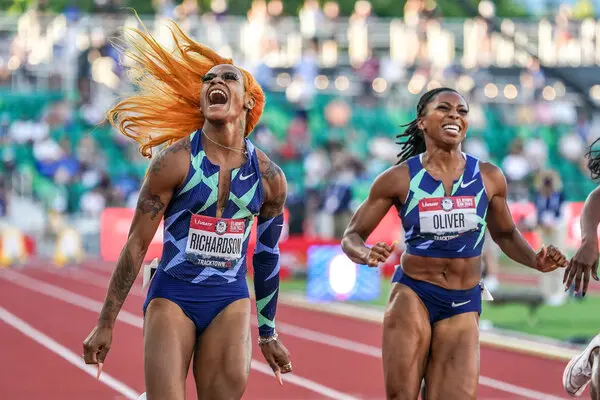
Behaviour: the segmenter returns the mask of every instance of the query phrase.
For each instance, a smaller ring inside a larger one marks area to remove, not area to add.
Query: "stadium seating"
[[[582,201],[595,185],[574,163],[565,161],[558,152],[558,139],[569,130],[563,126],[541,126],[535,129],[525,126],[509,126],[502,123],[497,111],[490,105],[485,110],[487,128],[482,131],[472,130],[471,135],[482,138],[487,144],[492,162],[500,164],[512,140],[517,137],[525,139],[535,136],[541,137],[549,146],[549,167],[557,169],[563,180],[568,201]],[[68,125],[52,130],[49,135],[56,140],[66,138],[75,146],[84,135],[90,135],[109,161],[107,171],[112,180],[127,176],[139,180],[143,177],[147,163],[141,156],[129,157],[123,146],[115,140],[115,134],[108,125],[91,126],[76,112],[73,119]],[[354,155],[364,158],[368,157],[366,147],[371,136],[377,134],[392,137],[400,130],[399,125],[408,122],[413,116],[410,110],[392,110],[381,107],[373,109],[352,103],[351,125],[358,135],[357,139],[345,144]],[[35,196],[49,206],[56,193],[65,190],[69,192],[70,209],[76,211],[81,197],[87,189],[78,181],[63,187],[39,172],[30,145],[4,141],[0,146],[0,151],[11,150],[15,157],[17,171],[29,176]],[[31,94],[5,92],[0,97],[0,115],[7,115],[11,121],[20,120],[39,120],[47,106],[66,97],[64,93],[52,92]],[[282,93],[268,93],[268,102],[261,122],[273,133],[278,142],[285,143],[287,129],[296,112]],[[328,127],[324,114],[325,106],[334,98],[330,95],[317,95],[307,114],[312,148],[321,146],[333,138],[344,140],[344,131]],[[304,172],[302,159],[278,159],[289,180],[295,184],[299,192],[303,191]],[[355,183],[353,189],[355,200],[360,201],[366,197],[371,179],[361,179]]]

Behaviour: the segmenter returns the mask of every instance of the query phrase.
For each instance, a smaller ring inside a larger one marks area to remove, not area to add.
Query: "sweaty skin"
[[[447,122],[459,123],[463,128],[459,136],[444,135],[442,128],[436,132],[432,129],[428,130],[433,138],[426,136],[428,150],[423,157],[423,166],[434,178],[442,180],[446,193],[450,193],[453,182],[461,176],[465,166],[465,159],[456,148],[464,138],[468,124],[466,117],[467,106],[459,95],[448,93],[442,93],[428,106],[430,111],[426,122],[420,122],[425,127],[442,125]],[[393,204],[398,208],[408,198],[410,178],[408,165],[404,163],[390,168],[379,176],[373,184],[367,200],[356,211],[345,233],[342,243],[344,250],[353,261],[366,265],[370,249],[363,244]],[[507,184],[504,176],[499,168],[490,163],[480,161],[480,168],[489,202],[486,220],[491,236],[505,254],[518,263],[545,272],[554,265],[537,264],[541,260],[520,233],[515,225],[506,202]],[[461,259],[430,258],[411,255],[403,253],[401,264],[405,272],[414,279],[423,280],[448,289],[468,289],[477,284],[481,278],[480,257]],[[549,245],[547,256],[554,261],[562,260],[559,252]],[[378,244],[377,249],[381,248],[383,244]],[[543,248],[540,256],[545,254]]]
[[[393,283],[384,318],[382,352],[387,399],[417,400],[424,379],[423,398],[451,400],[477,399],[479,373],[479,353],[478,312],[466,312],[439,321],[431,325],[428,312],[418,295],[409,287],[399,283]],[[426,105],[425,111],[418,117],[417,124],[424,137],[426,149],[422,159],[423,166],[433,178],[442,181],[446,194],[451,193],[452,184],[463,173],[466,162],[459,148],[468,128],[468,107],[464,99],[455,92],[444,91],[434,96]],[[375,266],[385,261],[392,250],[391,246],[381,242],[370,248],[365,245],[366,240],[392,206],[399,211],[409,194],[410,177],[408,165],[404,162],[383,172],[373,183],[367,200],[357,209],[342,239],[342,248],[353,262]],[[492,238],[512,260],[545,273],[567,264],[564,256],[554,247],[543,248],[536,254],[519,232],[513,221],[506,201],[507,185],[502,172],[492,164],[481,162],[480,169],[489,202],[486,219]],[[404,253],[401,262],[403,270],[409,277],[452,290],[462,290],[474,288],[481,279],[480,256],[468,258],[429,258]],[[459,125],[459,131],[443,128],[448,124]]]
[[[347,253],[353,261],[365,264],[368,250],[363,243],[397,199],[406,199],[408,194],[410,178],[407,164],[402,164],[391,168],[376,179],[367,200],[359,208],[352,219],[342,243]],[[520,233],[515,225],[506,202],[507,187],[505,178],[499,168],[490,163],[480,162],[480,167],[486,190],[490,200],[486,221],[493,239],[512,260],[531,268],[546,272],[547,268],[537,264],[537,255]],[[467,289],[476,285],[481,278],[480,257],[461,259],[454,258],[450,259],[422,257],[404,253],[401,262],[404,271],[412,278],[429,282],[448,289]],[[549,247],[548,255],[554,259],[559,257],[555,249]],[[445,183],[458,178],[459,174],[443,181],[446,187],[451,186]]]
[[[250,302],[248,298],[235,301],[219,314],[198,339],[195,333],[195,326],[176,304],[161,298],[151,300],[147,310],[144,324],[145,368],[148,399],[181,400],[185,395],[185,381],[191,360],[199,398],[223,399],[240,398],[246,387],[251,362],[250,323]],[[186,137],[165,148],[153,157],[141,189],[127,241],[118,260],[111,278],[105,301],[96,325],[84,342],[84,359],[87,364],[103,364],[110,348],[113,328],[119,312],[139,271],[151,241],[173,195],[183,184],[189,171],[191,154],[190,139]],[[245,152],[226,149],[222,146],[241,149],[244,145],[245,121],[246,110],[253,108],[254,102],[244,91],[243,76],[235,66],[223,64],[215,66],[205,77],[201,95],[203,113],[206,119],[202,132],[212,140],[202,137],[202,144],[207,157],[220,168],[217,218],[221,215],[228,201],[232,169],[240,167],[246,160]],[[270,218],[283,213],[287,192],[286,180],[282,170],[262,152],[257,150],[260,171],[265,197],[260,212],[261,217]],[[265,357],[275,369],[289,363],[289,351],[277,340],[260,347]],[[227,94],[228,101],[222,105],[211,106],[208,97],[209,90],[219,88]],[[288,373],[291,369],[280,372]]]

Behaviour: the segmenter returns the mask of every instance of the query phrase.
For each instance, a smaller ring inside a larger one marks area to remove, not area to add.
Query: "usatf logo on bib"
[[[241,258],[246,222],[244,219],[229,219],[217,218],[200,215],[192,215],[189,230],[186,247],[186,259],[196,264],[213,267],[222,268],[230,268],[233,261]]]
[[[448,235],[456,235],[477,229],[479,222],[475,200],[474,196],[459,196],[457,197],[429,198],[420,200],[419,205],[419,213],[420,229],[421,233],[435,234],[438,241]]]
[[[441,203],[442,208],[444,211],[448,211],[452,210],[454,206],[451,198],[444,198]]]
[[[225,233],[227,229],[227,224],[225,221],[221,220],[216,224],[216,228],[215,230],[217,234],[221,235]]]

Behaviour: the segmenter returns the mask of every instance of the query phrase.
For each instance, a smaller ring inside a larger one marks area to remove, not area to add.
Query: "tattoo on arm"
[[[261,174],[265,187],[268,188],[268,197],[263,204],[260,213],[261,216],[265,218],[272,218],[282,213],[283,211],[287,196],[285,175],[279,166],[265,156],[264,158],[259,158],[261,166]]]
[[[120,256],[111,278],[106,298],[99,319],[99,323],[112,326],[137,276],[149,243],[153,235],[166,207],[170,200],[169,192],[171,183],[168,179],[175,175],[171,172],[173,162],[166,159],[166,155],[184,150],[190,149],[189,138],[184,138],[163,150],[154,158],[148,171],[148,176],[141,189],[137,205],[136,216],[132,224],[128,241]],[[135,220],[138,216],[142,216],[142,222]]]
[[[272,218],[282,213],[286,199],[286,193],[281,193],[273,199],[267,203],[264,203],[263,207],[262,207],[260,215],[266,218]]]
[[[162,201],[159,195],[153,194],[148,186],[144,185],[140,193],[138,203],[138,209],[144,214],[152,213],[151,219],[154,220],[157,216],[165,207],[165,205]]]
[[[124,302],[136,278],[137,272],[131,252],[126,248],[122,252],[110,282],[106,301],[99,318],[102,322],[114,323],[116,316]]]
[[[264,178],[268,181],[269,181],[276,178],[281,175],[283,175],[283,172],[280,167],[276,165],[273,161],[269,160],[269,164],[266,170],[261,173]]]
[[[161,171],[165,167],[164,156],[171,153],[176,153],[182,150],[191,151],[191,145],[189,136],[179,140],[173,144],[163,149],[152,162],[149,171],[150,174],[155,174]]]

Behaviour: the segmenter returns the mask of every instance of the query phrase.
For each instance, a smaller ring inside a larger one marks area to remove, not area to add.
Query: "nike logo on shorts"
[[[454,308],[462,306],[467,304],[471,302],[471,300],[470,300],[463,302],[459,303],[455,303],[453,300],[452,304],[453,309]]]

